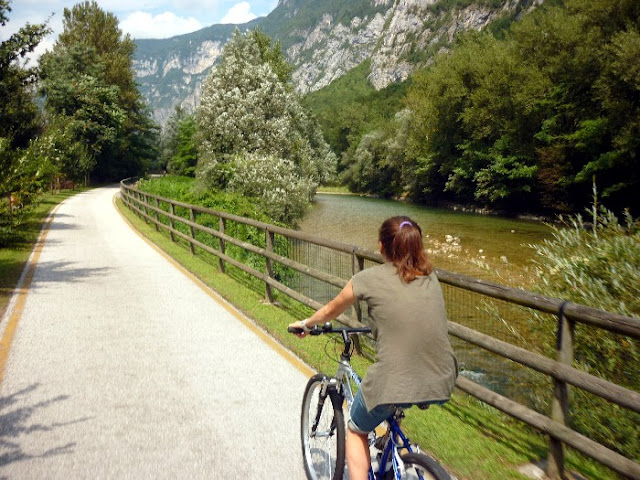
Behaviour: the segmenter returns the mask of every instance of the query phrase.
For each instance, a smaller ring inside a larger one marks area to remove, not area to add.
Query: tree
[[[187,116],[187,112],[180,106],[176,105],[173,113],[169,116],[161,133],[160,144],[160,149],[158,163],[159,168],[166,170],[171,158],[176,155],[178,143],[178,124]]]
[[[197,150],[197,146],[195,139],[197,128],[194,115],[187,115],[178,122],[175,134],[175,148],[173,156],[168,160],[167,170],[171,173],[181,175],[194,177],[198,159]]]
[[[11,139],[12,148],[24,148],[39,130],[39,123],[37,119],[37,108],[34,101],[32,88],[37,78],[37,69],[21,66],[19,61],[34,50],[40,42],[51,30],[44,24],[32,25],[28,24],[0,44],[0,99],[0,136]],[[5,0],[0,0],[0,25],[4,27],[8,21],[7,13],[11,11],[10,2]]]
[[[88,176],[94,166],[94,158],[87,150],[87,146],[78,139],[78,124],[69,121],[68,117],[58,116],[49,119],[45,129],[41,136],[31,144],[29,150],[40,159],[39,163],[44,166],[51,165],[48,169],[52,176],[58,175],[76,183],[86,182]]]
[[[34,98],[34,85],[39,75],[35,68],[29,68],[21,62],[38,44],[49,31],[46,25],[33,25],[27,24],[0,44],[0,118],[0,195],[4,198],[12,193],[20,193],[22,197],[21,203],[26,203],[29,196],[38,189],[34,176],[38,171],[37,165],[33,165],[29,158],[25,158],[24,151],[41,130],[41,119]],[[8,23],[7,13],[11,11],[10,1],[0,0],[0,24],[3,28]],[[11,211],[7,210],[7,223],[11,228],[12,218]],[[10,202],[2,201],[0,205],[10,207]]]
[[[126,114],[118,104],[118,86],[105,84],[103,80],[103,66],[92,62],[96,52],[91,48],[80,45],[76,45],[62,51],[44,54],[41,60],[43,77],[41,90],[45,97],[45,105],[53,118],[68,124],[69,141],[80,142],[92,159],[87,165],[94,165],[102,159],[103,152],[115,142],[122,128]]]
[[[257,46],[260,52],[260,57],[262,61],[268,64],[279,80],[285,87],[292,88],[291,79],[294,68],[291,64],[287,62],[282,50],[281,45],[279,41],[272,45],[271,39],[258,28],[247,33],[247,35]]]
[[[157,153],[157,127],[152,123],[135,84],[131,61],[135,46],[129,35],[123,35],[115,15],[102,11],[95,1],[86,1],[64,11],[63,18],[64,31],[57,40],[52,52],[43,55],[41,63],[43,73],[42,92],[45,98],[45,106],[52,115],[65,115],[76,127],[77,139],[84,144],[95,160],[94,176],[101,180],[119,180],[127,176],[139,175],[145,170]]]
[[[271,48],[268,37],[256,30],[245,35],[236,30],[224,49],[220,63],[211,73],[204,83],[200,106],[196,110],[199,144],[197,178],[208,188],[223,189],[229,186],[234,174],[234,164],[238,159],[252,155],[260,157],[266,162],[282,159],[294,166],[296,175],[300,182],[309,186],[308,199],[318,184],[328,179],[335,166],[335,159],[315,122],[304,109],[288,84],[282,81],[271,65],[282,65],[284,61],[278,47]],[[289,78],[280,72],[283,79]]]
[[[229,189],[260,201],[264,209],[271,218],[289,224],[293,224],[304,215],[308,205],[310,192],[315,188],[310,178],[301,178],[295,165],[291,161],[272,156],[265,157],[254,153],[245,153],[237,156],[232,163],[233,173],[229,182]]]
[[[353,191],[374,193],[385,197],[400,196],[409,191],[414,180],[413,171],[408,163],[406,154],[408,134],[412,120],[412,112],[406,109],[397,113],[392,121],[377,130],[363,136],[351,158],[351,162],[346,170],[342,173],[341,178],[349,187]]]

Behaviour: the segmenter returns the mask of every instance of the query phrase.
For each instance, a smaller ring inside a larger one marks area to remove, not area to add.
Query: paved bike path
[[[299,450],[299,412],[301,396],[309,374],[240,319],[230,308],[210,294],[131,230],[113,206],[116,187],[92,190],[67,199],[56,212],[38,258],[28,291],[1,322],[2,355],[7,361],[0,387],[0,478],[119,478],[304,479]]]

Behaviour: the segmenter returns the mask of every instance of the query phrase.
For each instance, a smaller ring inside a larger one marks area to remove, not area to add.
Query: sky
[[[238,24],[247,22],[257,17],[265,16],[277,7],[278,0],[96,0],[102,10],[115,14],[119,21],[119,27],[125,33],[129,33],[133,39],[152,38],[166,38],[196,31],[213,24]],[[70,8],[83,1],[79,0],[10,0],[9,22],[0,29],[0,41],[5,40],[28,22],[32,24],[43,23],[48,19],[53,32],[42,41],[36,52],[36,57],[51,47],[62,30],[62,17],[64,8]]]

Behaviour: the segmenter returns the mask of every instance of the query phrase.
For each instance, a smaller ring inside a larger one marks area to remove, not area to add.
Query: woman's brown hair
[[[393,263],[404,282],[409,283],[419,275],[428,275],[434,270],[424,250],[422,239],[422,231],[418,224],[408,217],[404,216],[396,216],[385,220],[379,230],[379,241],[381,242],[385,258]]]

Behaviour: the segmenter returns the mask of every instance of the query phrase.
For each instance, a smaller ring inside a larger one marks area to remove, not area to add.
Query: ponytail
[[[398,216],[385,220],[379,230],[379,239],[382,244],[384,257],[394,264],[400,276],[405,283],[410,283],[419,275],[428,275],[434,270],[424,250],[422,239],[422,231],[418,224],[408,217]]]

